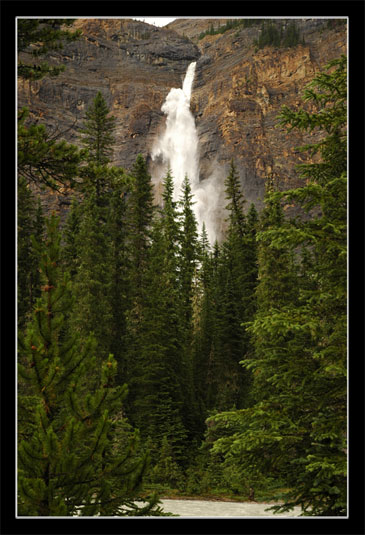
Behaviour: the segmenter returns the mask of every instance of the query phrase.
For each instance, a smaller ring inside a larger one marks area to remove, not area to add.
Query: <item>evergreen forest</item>
[[[225,180],[227,230],[221,242],[209,243],[205,226],[199,231],[193,209],[194,200],[187,175],[177,202],[173,199],[174,177],[169,169],[163,181],[162,204],[155,205],[154,188],[145,158],[140,154],[130,170],[113,165],[115,121],[101,93],[97,93],[85,114],[77,146],[53,135],[42,122],[31,121],[28,108],[18,109],[17,260],[18,374],[17,428],[18,516],[166,516],[159,503],[160,496],[228,497],[241,500],[278,500],[272,511],[286,512],[299,505],[306,516],[345,516],[347,512],[347,111],[346,58],[342,57],[329,63],[303,91],[303,109],[295,111],[283,106],[276,128],[323,132],[320,142],[299,148],[315,162],[297,165],[303,186],[279,191],[273,176],[267,176],[264,208],[259,212],[245,200],[234,159]],[[19,20],[19,47],[30,47],[39,58],[65,40],[78,39],[78,33],[66,28],[71,19]],[[66,188],[73,193],[65,223],[55,213],[45,214],[38,191],[58,192]],[[43,63],[36,67],[19,63],[18,76],[28,80],[57,75],[60,70]],[[288,218],[283,206],[294,203],[302,215]]]

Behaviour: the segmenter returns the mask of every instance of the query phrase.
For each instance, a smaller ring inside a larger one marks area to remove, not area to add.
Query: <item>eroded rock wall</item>
[[[154,140],[164,126],[165,118],[160,108],[172,87],[180,87],[190,61],[197,61],[196,77],[194,82],[191,105],[199,135],[200,161],[200,179],[205,180],[214,174],[223,185],[231,158],[235,160],[241,179],[243,191],[248,203],[255,202],[259,209],[262,204],[265,177],[272,172],[276,177],[280,188],[299,181],[295,166],[306,158],[295,148],[318,139],[318,132],[303,135],[295,132],[288,134],[277,126],[277,117],[283,104],[296,109],[303,106],[301,93],[306,84],[332,59],[346,53],[347,40],[346,25],[339,25],[329,29],[327,20],[310,19],[297,21],[302,44],[292,48],[278,48],[268,47],[258,50],[254,43],[260,32],[260,26],[233,29],[219,35],[207,35],[202,39],[198,38],[200,33],[209,28],[210,21],[206,19],[177,20],[162,29],[140,22],[124,19],[113,20],[78,19],[74,26],[83,30],[81,40],[65,45],[61,52],[53,53],[47,60],[65,64],[66,71],[56,78],[46,78],[32,83],[19,81],[18,106],[28,105],[35,119],[40,119],[51,128],[57,127],[70,142],[78,143],[78,131],[86,112],[97,92],[101,91],[116,120],[114,163],[129,170],[139,152],[148,157]]]

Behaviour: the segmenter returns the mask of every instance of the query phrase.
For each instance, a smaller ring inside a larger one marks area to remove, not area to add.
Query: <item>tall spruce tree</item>
[[[128,243],[131,267],[130,274],[131,298],[134,309],[133,314],[137,316],[133,319],[138,322],[138,313],[146,291],[146,287],[144,283],[144,277],[148,261],[148,256],[151,243],[151,231],[155,209],[153,201],[153,187],[151,177],[148,171],[147,164],[143,156],[139,154],[130,172],[132,179],[130,195],[129,194],[127,209],[127,217],[129,232]]]
[[[250,379],[250,372],[243,370],[239,363],[244,355],[250,351],[250,339],[243,325],[246,322],[251,320],[254,312],[253,295],[256,282],[256,264],[255,249],[252,243],[254,230],[252,226],[254,222],[254,215],[252,211],[250,218],[251,222],[248,228],[247,218],[244,213],[245,200],[240,189],[239,177],[232,160],[229,173],[225,182],[226,187],[228,219],[229,224],[225,241],[222,245],[219,257],[216,279],[215,301],[216,307],[214,354],[211,364],[215,371],[211,375],[214,385],[216,409],[225,410],[235,407],[241,407],[248,402]]]
[[[80,131],[83,136],[81,140],[88,151],[88,160],[98,165],[102,165],[110,162],[110,158],[112,154],[114,141],[113,132],[115,128],[115,117],[109,115],[109,109],[101,92],[99,90],[92,103],[89,107],[86,113],[86,118],[83,127]]]
[[[198,239],[197,222],[192,207],[194,201],[188,177],[186,175],[182,187],[182,195],[180,200],[180,204],[182,211],[182,225],[180,263],[180,278],[182,298],[184,302],[183,306],[184,308],[183,315],[185,320],[187,333],[191,332],[192,310],[192,301],[193,281],[197,270],[198,252]]]
[[[85,146],[87,153],[86,157],[88,164],[82,168],[82,175],[84,183],[84,187],[95,191],[98,203],[102,202],[101,198],[110,184],[109,183],[109,171],[107,166],[111,161],[115,141],[113,133],[115,126],[115,117],[110,115],[110,111],[100,90],[87,110],[83,126],[80,130],[81,137],[80,141]]]
[[[216,271],[214,268],[214,261],[207,234],[204,222],[199,242],[199,263],[200,265],[194,291],[193,342],[193,372],[195,395],[201,417],[202,424],[204,423],[207,416],[208,407],[212,408],[214,404],[212,397],[211,380],[211,363],[214,351],[213,345],[213,341],[215,330],[215,321],[216,313],[214,295],[216,279],[215,280]],[[216,242],[215,249],[217,254],[218,245]]]
[[[185,407],[183,410],[185,427],[189,430],[191,440],[195,442],[200,426],[199,424],[201,419],[197,406],[194,386],[193,337],[193,317],[194,313],[193,304],[193,293],[197,277],[198,261],[198,235],[197,224],[193,209],[193,197],[189,180],[187,174],[183,182],[180,201],[181,213],[181,237],[179,265],[179,277],[181,312],[181,328],[183,351],[182,376],[183,397]]]
[[[108,211],[106,219],[105,230],[110,239],[109,244],[110,266],[110,293],[111,317],[110,350],[118,362],[118,379],[126,380],[128,370],[126,341],[127,319],[128,313],[131,307],[131,292],[130,275],[132,262],[130,256],[129,240],[130,232],[127,216],[127,199],[131,192],[131,180],[129,176],[117,173],[114,178],[109,198]]]
[[[126,327],[124,344],[125,350],[125,364],[124,368],[129,385],[139,374],[138,368],[140,363],[142,342],[141,333],[144,317],[146,295],[149,291],[149,285],[147,281],[147,274],[150,258],[153,218],[155,211],[153,203],[153,188],[150,174],[148,172],[147,164],[143,156],[139,154],[130,172],[132,181],[126,209],[127,237],[127,252],[129,261],[128,278],[128,293],[129,305],[126,314]],[[133,411],[132,407],[138,392],[133,387],[127,401],[127,409],[132,416]]]
[[[80,172],[83,178],[84,199],[75,216],[78,220],[68,222],[78,226],[77,237],[69,235],[68,244],[72,250],[66,249],[66,253],[72,253],[73,259],[77,258],[77,271],[75,275],[74,288],[78,301],[78,308],[74,312],[71,321],[74,327],[85,337],[92,331],[95,335],[101,356],[106,357],[111,350],[111,345],[115,351],[120,339],[114,324],[121,319],[121,330],[123,330],[124,316],[123,303],[116,304],[115,295],[123,295],[124,275],[120,277],[120,256],[123,251],[116,251],[120,244],[123,222],[115,219],[122,216],[123,202],[117,202],[118,193],[123,196],[125,192],[120,186],[127,183],[123,170],[109,165],[114,143],[113,130],[115,121],[113,117],[109,117],[109,110],[102,95],[99,91],[87,111],[81,139],[87,150],[87,164]]]
[[[141,482],[148,464],[148,458],[137,449],[138,433],[128,434],[125,426],[119,416],[126,393],[126,386],[115,386],[116,362],[111,354],[101,366],[96,364],[94,355],[96,348],[93,339],[81,340],[77,332],[65,332],[64,314],[72,305],[72,292],[69,275],[62,272],[62,250],[60,246],[61,236],[58,230],[58,220],[53,215],[47,222],[47,240],[45,245],[35,243],[41,257],[40,268],[42,279],[41,296],[37,302],[25,336],[20,335],[19,346],[18,455],[18,515],[23,516],[86,516],[97,515],[114,516],[157,515],[161,514],[156,497],[144,498],[144,504],[139,505]],[[90,369],[95,371],[90,377]]]

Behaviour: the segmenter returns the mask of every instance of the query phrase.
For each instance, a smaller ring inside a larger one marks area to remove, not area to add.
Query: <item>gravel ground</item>
[[[186,517],[260,517],[264,516],[275,517],[292,517],[299,516],[302,510],[296,506],[293,511],[287,513],[275,514],[271,511],[266,511],[270,504],[251,502],[224,502],[216,501],[188,500],[162,499],[161,504],[164,511],[180,515]]]

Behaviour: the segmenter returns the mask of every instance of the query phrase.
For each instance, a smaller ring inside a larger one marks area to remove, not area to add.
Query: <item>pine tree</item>
[[[32,183],[42,187],[46,186],[54,190],[58,190],[62,187],[75,187],[76,183],[75,179],[79,176],[79,167],[85,156],[85,152],[79,149],[74,145],[68,143],[62,139],[62,133],[52,132],[43,125],[45,124],[31,123],[29,109],[25,107],[19,110],[18,119],[18,127],[17,132],[18,136],[17,155],[18,176],[25,180],[28,184]]]
[[[229,226],[228,235],[237,235],[242,241],[244,236],[246,219],[244,213],[244,206],[245,202],[240,188],[239,177],[233,160],[231,159],[230,170],[225,182],[226,190],[225,188],[226,198],[229,202],[226,206],[226,210],[228,210],[228,216]]]
[[[137,447],[138,435],[125,433],[120,418],[121,403],[126,394],[126,386],[114,386],[116,363],[112,355],[96,368],[94,341],[90,337],[82,342],[76,332],[65,332],[64,314],[72,305],[72,292],[68,273],[62,274],[62,251],[60,246],[61,236],[58,230],[58,220],[53,215],[47,223],[47,240],[45,246],[35,243],[41,255],[42,294],[37,302],[25,336],[20,335],[19,346],[18,455],[18,515],[23,516],[73,516],[108,515],[129,516],[160,513],[156,497],[145,499],[148,503],[139,508],[141,481],[148,464],[148,458],[139,452]],[[90,378],[90,369],[95,371]]]
[[[115,325],[121,319],[121,330],[123,330],[124,313],[114,299],[115,295],[123,293],[123,284],[119,277],[120,259],[115,247],[115,241],[119,243],[121,238],[120,233],[122,222],[115,219],[123,214],[116,214],[117,203],[119,212],[123,205],[117,201],[117,189],[122,196],[120,185],[125,182],[124,171],[109,165],[114,141],[112,133],[115,121],[114,117],[108,117],[109,110],[100,92],[98,92],[87,112],[82,132],[83,136],[81,140],[87,151],[87,165],[80,170],[83,177],[84,199],[75,217],[80,219],[69,222],[78,225],[78,237],[72,236],[68,240],[73,258],[77,260],[77,270],[74,287],[79,305],[71,320],[73,326],[85,337],[92,331],[95,335],[101,356],[105,358],[111,350],[111,345],[116,350],[118,337]],[[116,357],[120,360],[119,350]],[[118,287],[114,284],[121,282]]]
[[[174,459],[174,453],[166,434],[162,440],[158,460],[155,466],[154,466],[152,475],[154,483],[161,483],[159,484],[167,485],[172,488],[178,488],[182,486],[184,480],[183,473],[181,468]]]
[[[295,21],[291,21],[285,31],[283,38],[282,46],[287,47],[292,47],[296,46],[299,42],[300,35],[296,25]]]
[[[256,306],[255,291],[257,286],[258,272],[258,255],[256,239],[259,217],[255,205],[252,203],[247,214],[247,220],[245,241],[246,243],[246,273],[245,290],[243,298],[243,305],[245,310],[246,316],[250,320],[254,317],[256,310]]]

